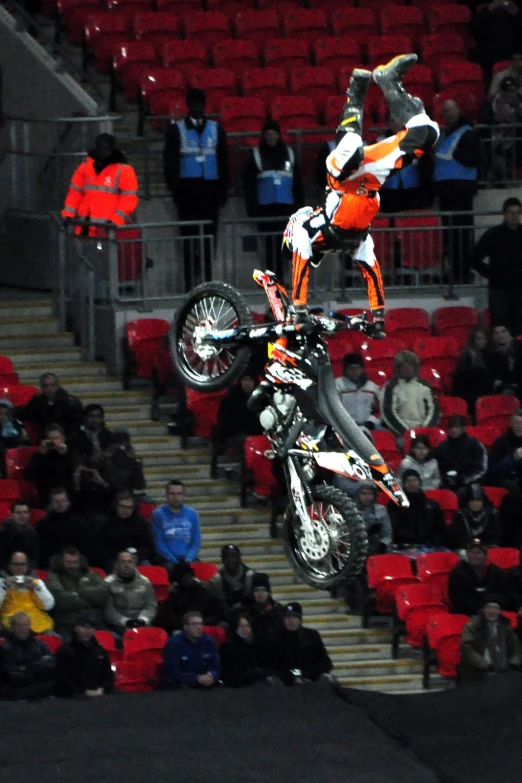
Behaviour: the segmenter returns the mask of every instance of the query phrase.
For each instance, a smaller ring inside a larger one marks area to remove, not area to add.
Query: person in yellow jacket
[[[27,614],[31,621],[31,630],[36,634],[52,631],[53,627],[53,621],[48,613],[54,606],[54,598],[41,579],[29,573],[30,569],[27,555],[23,552],[13,552],[6,572],[0,580],[0,622],[3,628],[9,629],[10,620],[13,615],[22,612]]]
[[[90,222],[98,221],[107,222],[122,226],[131,222],[132,216],[138,205],[138,183],[136,174],[132,166],[127,163],[125,155],[116,146],[114,136],[104,133],[96,137],[94,150],[90,152],[87,159],[74,171],[61,215],[64,225],[73,220],[84,220],[84,226],[77,225],[74,232],[79,235],[98,236],[106,235],[102,227],[89,226]]]

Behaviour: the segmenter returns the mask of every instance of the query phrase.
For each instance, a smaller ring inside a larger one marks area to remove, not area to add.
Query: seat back
[[[235,27],[238,37],[243,38],[247,38],[259,45],[263,44],[268,37],[273,36],[277,37],[280,31],[279,18],[277,12],[273,9],[254,10],[246,8],[238,13],[235,19]]]
[[[438,308],[433,314],[433,325],[437,334],[443,335],[447,332],[451,333],[451,330],[455,327],[468,327],[471,329],[479,324],[479,313],[476,308],[465,306],[456,306],[454,307],[446,307]]]
[[[199,67],[205,67],[208,63],[208,58],[207,49],[204,43],[196,38],[190,41],[190,46],[187,46],[186,41],[172,40],[164,43],[161,48],[161,61],[165,68],[174,68],[182,71],[186,77],[190,76],[194,68]]]
[[[245,441],[244,446],[244,457],[246,467],[252,472],[253,482],[253,492],[264,497],[270,497],[277,483],[273,472],[272,461],[265,456],[265,452],[272,449],[270,442],[265,435],[248,437]]]
[[[12,479],[0,479],[0,501],[9,502],[16,500],[20,497],[20,490],[19,481]]]
[[[122,659],[123,655],[122,651],[117,648],[114,636],[110,631],[97,630],[95,633],[95,637],[98,642],[105,650],[108,653],[111,663],[117,665]]]
[[[476,405],[476,417],[477,425],[493,424],[499,426],[503,423],[508,427],[513,412],[519,408],[520,404],[517,397],[506,395],[490,395],[478,398]]]
[[[30,463],[33,457],[38,451],[37,446],[25,446],[6,450],[5,454],[6,470],[7,478],[18,481],[23,480],[24,472],[26,468]]]
[[[502,435],[504,430],[503,426],[495,427],[493,421],[489,425],[471,426],[467,427],[467,433],[478,440],[488,449],[492,446],[495,440]]]
[[[380,11],[380,23],[382,32],[387,35],[397,33],[404,36],[408,36],[415,44],[423,32],[424,28],[424,20],[422,11],[418,8],[406,5],[387,5]]]
[[[27,404],[40,390],[35,386],[20,384],[13,385],[7,385],[0,387],[0,394],[2,398],[7,397],[14,407],[23,406]]]
[[[216,67],[225,67],[234,69],[235,73],[239,74],[246,68],[256,67],[259,63],[259,49],[257,43],[251,40],[243,40],[225,39],[214,44],[212,48],[212,56]]]
[[[488,486],[483,486],[483,489],[488,498],[491,502],[497,509],[500,507],[503,497],[508,494],[508,490],[502,487]]]
[[[215,68],[204,68],[194,70],[191,79],[191,85],[197,88],[204,89],[208,97],[215,103],[219,103],[226,98],[236,96],[236,74],[231,68],[217,67]]]
[[[449,417],[457,414],[463,416],[468,422],[469,420],[467,403],[463,398],[444,395],[439,395],[439,402],[441,414],[440,425],[442,429],[446,429]]]
[[[168,640],[168,635],[163,629],[154,627],[140,627],[126,630],[123,636],[123,652],[124,658],[130,660],[134,654],[142,651],[155,650],[162,650]]]
[[[520,564],[520,553],[518,549],[510,547],[500,547],[496,548],[488,548],[488,559],[490,563],[492,563],[505,570],[513,568]]]
[[[428,215],[420,217],[404,217],[396,218],[397,237],[400,241],[401,245],[402,266],[407,269],[422,270],[431,269],[440,265],[442,256],[442,234],[440,228],[440,220],[436,215]]]
[[[466,615],[446,613],[435,614],[429,619],[426,625],[426,636],[430,650],[436,650],[441,639],[456,635],[461,636],[463,628],[471,619]]]
[[[138,570],[141,574],[149,579],[154,589],[158,602],[162,602],[167,598],[169,591],[169,581],[167,569],[162,566],[138,566]]]
[[[434,490],[426,490],[425,495],[438,503],[443,513],[446,524],[450,524],[454,514],[458,509],[458,499],[456,494],[450,490],[444,489],[436,489]]]
[[[437,427],[422,427],[406,431],[404,435],[404,450],[406,454],[409,454],[413,440],[420,435],[426,436],[429,440],[430,444],[433,449],[446,439],[447,435],[446,431],[444,429]]]
[[[209,438],[217,421],[218,413],[222,398],[226,392],[222,391],[208,393],[200,392],[187,388],[186,393],[186,403],[188,410],[192,412],[194,419],[194,425],[193,434],[200,437]]]
[[[447,60],[451,58],[455,61],[465,61],[467,56],[465,40],[459,33],[449,32],[432,33],[422,36],[420,40],[420,49],[422,62],[430,68],[432,72],[437,73],[442,59]]]
[[[386,315],[385,324],[387,334],[398,336],[403,332],[407,332],[413,329],[424,332],[429,336],[431,333],[429,315],[426,310],[419,308],[409,308],[393,308],[387,311]]]
[[[159,40],[164,40],[165,36],[178,37],[180,30],[180,18],[174,13],[162,11],[152,11],[150,12],[143,12],[136,15],[133,21],[133,25],[135,36],[137,41],[141,41],[145,40],[155,43]]]
[[[287,81],[285,72],[282,68],[270,67],[265,68],[251,68],[244,71],[242,78],[242,92],[245,97],[256,97],[263,100],[266,107],[271,100],[287,92]]]
[[[376,67],[380,64],[395,56],[397,51],[408,52],[413,51],[411,39],[406,35],[399,35],[393,34],[391,35],[370,36],[367,41],[367,50],[369,62],[372,67]]]
[[[128,347],[133,356],[135,364],[134,371],[137,376],[143,378],[150,378],[152,373],[152,368],[154,363],[155,355],[163,339],[169,332],[170,327],[167,321],[163,319],[148,318],[128,322],[126,325],[126,332]]]
[[[423,554],[418,556],[416,562],[417,574],[423,581],[432,574],[441,573],[449,573],[458,563],[460,559],[456,553],[452,552],[434,552]]]
[[[304,38],[297,38],[270,38],[265,42],[264,51],[265,65],[270,66],[281,67],[287,72],[292,67],[299,63],[306,65],[310,63],[309,44]]]
[[[192,562],[191,566],[195,574],[196,578],[202,582],[207,582],[211,579],[218,574],[219,570],[217,565],[213,563],[201,562]]]
[[[360,46],[355,36],[339,35],[341,36],[334,36],[322,37],[314,40],[312,44],[315,60],[318,66],[327,65],[332,68],[337,69],[344,67],[356,67],[361,63],[362,59],[360,51]],[[338,96],[344,102],[346,96]]]
[[[204,632],[210,636],[214,639],[218,647],[222,645],[226,642],[227,638],[227,634],[225,628],[218,626],[204,626]]]
[[[369,589],[376,589],[377,585],[386,578],[395,577],[406,577],[413,576],[410,559],[407,556],[395,554],[372,555],[367,559],[366,568]]]
[[[62,639],[58,636],[54,636],[46,634],[36,634],[37,638],[42,641],[46,644],[48,648],[50,653],[54,655],[62,645]]]
[[[156,504],[152,503],[139,503],[137,509],[138,513],[148,522],[150,522],[153,513],[156,508]]]
[[[377,20],[375,12],[371,9],[348,7],[341,6],[333,13],[331,21],[333,31],[335,35],[346,33],[356,37],[360,42],[364,42],[374,33],[377,28]]]
[[[185,15],[183,19],[186,37],[190,39],[190,44],[194,38],[198,39],[208,47],[213,45],[219,41],[226,39],[230,37],[230,26],[227,17],[219,11],[195,11],[189,14]]]
[[[425,583],[420,582],[402,586],[397,590],[396,597],[396,604],[397,614],[400,620],[406,621],[408,615],[411,610],[416,607],[437,605],[439,602],[434,596],[430,585]]]

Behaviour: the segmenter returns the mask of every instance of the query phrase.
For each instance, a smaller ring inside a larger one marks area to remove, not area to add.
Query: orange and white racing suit
[[[374,243],[369,233],[370,223],[379,210],[379,190],[391,172],[408,164],[429,150],[435,143],[439,134],[439,126],[423,112],[411,118],[402,131],[375,144],[365,147],[363,161],[356,171],[343,178],[343,170],[362,143],[361,135],[347,131],[327,159],[327,185],[324,205],[316,208],[306,207],[291,215],[285,231],[282,245],[292,252],[292,297],[295,305],[307,305],[310,264],[317,266],[326,252],[346,252],[350,254],[365,278],[370,308],[378,318],[384,316],[385,298],[380,266],[374,252]]]

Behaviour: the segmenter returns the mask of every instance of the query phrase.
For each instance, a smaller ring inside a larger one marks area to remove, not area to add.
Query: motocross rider
[[[390,173],[395,169],[402,168],[431,149],[438,139],[439,126],[426,115],[421,99],[408,95],[401,83],[404,76],[417,60],[416,54],[402,54],[372,71],[354,68],[347,92],[346,103],[336,133],[336,147],[326,159],[327,185],[324,204],[316,208],[306,207],[293,214],[286,228],[282,246],[292,253],[292,295],[298,318],[307,318],[308,283],[311,263],[317,267],[326,252],[348,252],[360,268],[366,282],[369,302],[373,317],[373,337],[384,337],[385,296],[379,263],[374,254],[374,244],[369,232],[370,223],[379,209],[379,190]],[[405,127],[400,132],[376,144],[363,147],[362,136],[363,105],[372,78],[385,94],[391,114]]]

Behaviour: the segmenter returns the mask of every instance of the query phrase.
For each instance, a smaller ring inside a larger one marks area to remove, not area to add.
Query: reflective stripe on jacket
[[[92,221],[109,221],[118,225],[124,225],[129,222],[138,204],[138,183],[134,169],[126,163],[109,163],[98,175],[94,169],[95,160],[89,156],[74,172],[61,215],[65,218],[79,219],[88,218]],[[101,231],[95,227],[91,227],[88,235],[95,236]],[[75,233],[80,234],[82,229],[77,225]]]
[[[287,147],[287,159],[284,169],[278,170],[263,169],[263,164],[259,147],[256,147],[253,151],[254,160],[258,169],[257,182],[257,192],[258,202],[260,205],[279,204],[294,204],[293,189],[293,182],[294,176],[293,171],[295,163],[295,159],[293,151]]]
[[[433,176],[434,181],[461,180],[475,181],[477,179],[478,171],[476,167],[471,167],[460,164],[454,159],[453,155],[456,148],[462,137],[468,130],[472,130],[471,125],[463,125],[455,131],[446,135],[441,136],[437,145],[435,152],[436,159]]]
[[[202,134],[198,133],[196,129],[188,128],[184,120],[179,120],[177,124],[180,136],[180,179],[187,179],[201,178],[207,180],[219,180],[217,156],[218,130],[218,123],[207,119]]]

